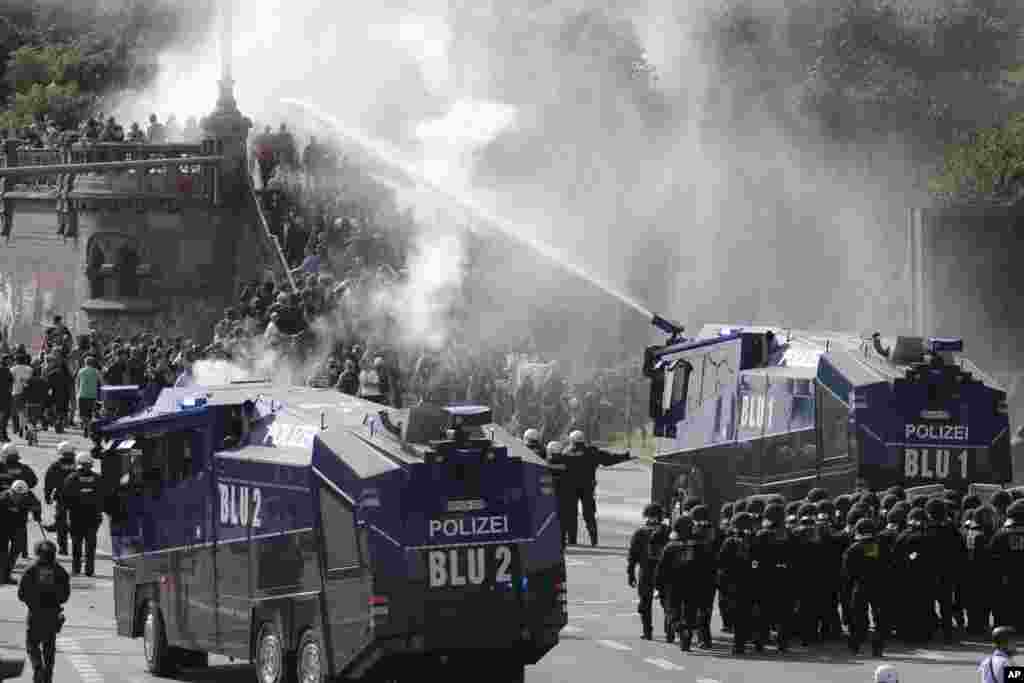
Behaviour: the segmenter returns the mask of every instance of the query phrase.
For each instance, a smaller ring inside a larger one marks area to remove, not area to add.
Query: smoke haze
[[[255,0],[235,8],[233,70],[239,107],[257,122],[275,124],[285,115],[300,134],[322,134],[322,123],[280,103],[283,98],[306,99],[344,122],[394,146],[428,177],[470,192],[475,200],[520,226],[526,238],[541,240],[661,313],[694,326],[709,321],[764,322],[854,330],[871,327],[902,334],[909,318],[900,288],[905,207],[915,202],[906,179],[911,176],[901,140],[885,140],[872,147],[871,173],[864,172],[865,145],[852,154],[827,143],[814,122],[802,119],[786,89],[797,80],[784,49],[741,68],[721,64],[705,39],[718,4],[705,0],[530,2],[313,3],[306,0]],[[441,346],[451,339],[448,311],[455,302],[471,309],[460,330],[468,342],[518,341],[531,333],[543,351],[566,351],[593,364],[623,351],[634,355],[650,336],[647,322],[632,310],[496,232],[473,254],[457,228],[472,219],[420,193],[401,190],[399,200],[412,209],[421,228],[409,266],[409,285],[382,289],[373,298],[376,307],[396,319],[405,339]],[[215,31],[195,31],[195,41],[163,55],[163,76],[153,91],[124,106],[138,119],[150,111],[203,116],[212,109],[220,70]],[[751,83],[778,81],[776,97],[748,93]],[[765,18],[784,15],[781,1],[760,8]],[[483,279],[464,282],[468,263]]]

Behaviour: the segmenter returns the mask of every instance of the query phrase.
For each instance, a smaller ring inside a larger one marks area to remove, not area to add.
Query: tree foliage
[[[938,194],[954,198],[968,198],[979,197],[1012,200],[1020,199],[1024,183],[1024,113],[1016,113],[1002,126],[984,128],[973,133],[968,143],[959,145],[951,145],[946,151],[942,173],[931,180],[930,189]]]
[[[209,0],[197,0],[184,10],[162,0],[109,0],[99,3],[60,3],[43,0],[0,0],[0,103],[6,104],[6,111],[0,112],[0,127],[26,126],[48,115],[64,126],[73,125],[83,116],[88,115],[98,97],[126,88],[144,88],[156,74],[156,55],[187,31],[192,33],[207,26],[214,6]]]

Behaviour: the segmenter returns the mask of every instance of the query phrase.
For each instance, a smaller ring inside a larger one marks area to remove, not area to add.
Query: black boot
[[[692,632],[688,629],[681,629],[679,636],[679,646],[681,651],[686,652],[691,651],[692,641]]]

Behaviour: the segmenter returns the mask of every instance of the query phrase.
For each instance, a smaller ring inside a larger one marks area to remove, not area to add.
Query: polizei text
[[[905,437],[920,440],[968,441],[968,427],[959,425],[911,424],[905,425]]]
[[[508,515],[499,515],[497,516],[478,516],[439,520],[433,518],[429,523],[429,537],[432,539],[440,537],[449,538],[472,537],[507,534],[509,532]]]

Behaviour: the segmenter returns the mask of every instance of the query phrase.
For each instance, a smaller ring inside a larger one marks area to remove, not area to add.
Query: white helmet
[[[549,457],[550,456],[555,455],[561,453],[562,449],[561,443],[557,441],[552,441],[547,444],[546,450]]]
[[[15,444],[9,442],[4,445],[0,450],[0,455],[5,457],[9,455],[19,455],[19,450]]]
[[[583,432],[579,430],[575,430],[570,433],[569,438],[570,443],[575,444],[581,444],[585,443],[585,437]]]
[[[89,465],[90,467],[93,463],[93,458],[89,453],[83,452],[76,455],[75,462],[77,466]]]
[[[74,454],[74,446],[69,442],[65,441],[58,444],[57,449],[58,454],[62,455],[69,454]]]
[[[899,683],[899,678],[897,670],[892,665],[880,665],[876,670],[874,676],[875,683]]]
[[[540,441],[541,436],[538,430],[533,428],[525,430],[523,437],[523,441],[528,444],[535,443]]]
[[[29,492],[29,488],[26,482],[22,480],[17,480],[12,483],[11,489],[14,493],[19,494],[25,494]]]

